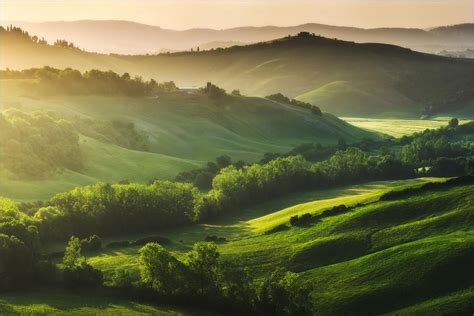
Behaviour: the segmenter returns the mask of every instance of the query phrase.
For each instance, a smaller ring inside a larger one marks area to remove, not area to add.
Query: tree
[[[231,157],[230,157],[227,155],[224,155],[217,157],[216,160],[217,167],[220,169],[230,166],[232,163]]]
[[[219,252],[217,251],[217,247],[214,243],[206,242],[199,242],[194,244],[193,248],[187,255],[186,263],[192,275],[192,286],[198,295],[208,295],[211,293],[217,292],[218,288],[219,264],[218,260],[219,256]]]
[[[79,239],[79,238],[72,236],[69,241],[66,247],[63,259],[63,264],[66,269],[73,269],[81,265],[85,262],[85,258],[82,256],[81,251],[81,243]]]
[[[141,274],[141,278],[145,284],[147,284],[161,293],[167,295],[172,295],[183,294],[186,289],[187,283],[185,280],[186,275],[185,266],[178,260],[167,250],[162,246],[157,243],[148,243],[139,250],[139,258]]]
[[[342,137],[338,139],[338,145],[337,145],[340,150],[345,150],[347,148],[347,144],[344,138],[343,139]]]
[[[458,127],[459,123],[459,120],[457,118],[453,118],[449,121],[448,125],[449,127],[454,128]]]

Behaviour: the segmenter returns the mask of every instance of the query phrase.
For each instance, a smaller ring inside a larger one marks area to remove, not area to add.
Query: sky
[[[240,26],[278,25],[282,26],[295,25],[310,22],[335,25],[353,26],[369,28],[376,27],[416,27],[425,28],[442,25],[474,22],[474,0],[0,0],[0,21],[26,21],[30,22],[53,21],[67,21],[88,19],[95,20],[127,20],[174,29],[185,29],[203,27],[219,29]]]

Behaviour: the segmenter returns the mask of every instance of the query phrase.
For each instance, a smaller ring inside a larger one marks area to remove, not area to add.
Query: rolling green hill
[[[424,181],[434,181],[434,179],[382,182],[319,192],[294,195],[284,199],[273,201],[221,221],[173,231],[166,235],[173,241],[169,248],[179,255],[190,248],[192,243],[203,239],[208,235],[227,237],[227,242],[218,245],[223,257],[250,269],[255,276],[263,276],[280,265],[298,273],[300,280],[313,286],[312,298],[316,315],[339,314],[383,314],[387,313],[440,314],[444,312],[454,315],[466,313],[472,310],[474,278],[472,263],[474,252],[473,216],[474,188],[472,184],[439,187],[394,200],[378,201],[380,195],[391,189],[400,189],[417,186]],[[87,260],[110,276],[116,267],[125,266],[136,270],[137,248],[124,248],[94,255]],[[305,213],[318,214],[338,204],[357,205],[354,209],[301,227],[294,227],[272,232],[272,228],[287,222],[292,215]]]
[[[181,171],[197,168],[223,154],[229,155],[234,161],[241,160],[252,162],[261,159],[265,152],[287,152],[298,144],[318,142],[324,144],[335,144],[340,137],[349,142],[378,136],[373,133],[354,127],[330,114],[325,114],[321,117],[312,114],[307,110],[277,103],[266,99],[235,96],[227,96],[224,100],[217,102],[202,95],[172,94],[155,98],[132,98],[121,96],[57,96],[39,99],[25,91],[21,81],[13,80],[3,80],[0,84],[0,111],[12,107],[28,112],[33,111],[52,111],[55,115],[73,122],[86,118],[104,121],[120,121],[132,123],[138,131],[148,137],[149,151],[133,150],[87,136],[81,135],[79,143],[84,159],[84,169],[75,172],[65,169],[46,179],[34,180],[16,179],[3,173],[0,177],[0,195],[20,200],[43,199],[74,187],[101,181],[115,182],[125,180],[144,182],[154,178],[165,179],[172,179]]]
[[[380,44],[359,44],[309,35],[291,37],[264,43],[213,51],[137,56],[108,55],[89,53],[76,49],[56,47],[35,43],[26,37],[3,32],[0,50],[0,68],[20,69],[47,65],[59,68],[73,67],[82,70],[96,68],[141,75],[159,80],[174,80],[180,85],[204,85],[209,80],[227,89],[239,89],[246,94],[263,96],[278,92],[307,101],[313,102],[324,110],[337,115],[355,116],[362,115],[379,116],[390,112],[392,116],[419,117],[425,108],[428,114],[447,112],[474,106],[474,60],[457,59],[419,53],[396,46]]]

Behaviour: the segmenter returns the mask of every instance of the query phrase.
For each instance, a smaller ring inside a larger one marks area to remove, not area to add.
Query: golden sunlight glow
[[[129,20],[176,29],[200,27],[225,28],[246,25],[294,25],[308,22],[365,27],[397,26],[404,27],[427,27],[468,22],[474,19],[474,1],[470,0],[314,0],[177,0],[94,0],[0,0],[0,20],[5,21],[26,21],[30,22],[66,20],[97,19]]]

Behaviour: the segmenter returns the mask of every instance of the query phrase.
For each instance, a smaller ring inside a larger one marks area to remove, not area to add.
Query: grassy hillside
[[[40,290],[17,293],[2,293],[0,300],[0,313],[5,314],[37,315],[41,314],[68,315],[72,314],[79,315],[94,315],[98,314],[117,315],[154,315],[167,316],[190,315],[212,315],[211,313],[194,310],[193,311],[173,306],[157,306],[129,301],[101,295],[95,295],[92,293],[73,292],[71,293],[39,289]]]
[[[474,185],[459,185],[455,187],[442,187],[411,195],[400,200],[377,201],[378,197],[388,190],[420,185],[420,180],[374,183],[365,187],[356,186],[335,191],[321,192],[317,195],[305,194],[266,204],[243,213],[240,217],[172,232],[168,235],[174,243],[169,247],[178,254],[188,250],[193,242],[204,239],[208,234],[226,237],[228,241],[218,246],[224,258],[250,268],[253,274],[262,276],[279,266],[284,266],[298,273],[301,281],[314,285],[312,296],[316,314],[391,313],[405,312],[439,314],[444,311],[454,315],[472,310],[474,277],[471,267],[474,254],[473,209]],[[118,267],[125,266],[135,269],[137,248],[126,248],[95,255],[87,260],[95,266],[105,271],[108,276]],[[270,233],[271,229],[289,220],[290,216],[304,213],[319,214],[324,210],[341,203],[359,206],[343,214],[324,218],[317,222],[301,227],[293,227]]]
[[[0,48],[0,68],[20,69],[48,65],[60,68],[71,67],[83,70],[94,68],[126,72],[164,80],[174,80],[180,85],[203,85],[209,80],[227,89],[240,89],[243,93],[262,96],[279,92],[315,103],[324,110],[335,114],[351,116],[364,115],[378,116],[388,112],[403,116],[419,117],[423,108],[428,107],[430,113],[447,112],[474,105],[474,92],[472,84],[474,77],[474,60],[456,59],[424,54],[394,46],[379,44],[358,44],[314,36],[297,36],[264,43],[213,51],[142,56],[100,55],[73,49],[36,44],[25,38],[7,34],[2,35],[2,42],[7,43]]]
[[[324,144],[335,144],[340,137],[349,142],[360,140],[366,137],[378,137],[374,134],[357,128],[329,114],[318,117],[301,108],[279,104],[265,99],[234,96],[229,96],[217,103],[202,95],[173,94],[156,98],[140,98],[93,96],[59,96],[39,99],[29,95],[22,87],[22,81],[6,80],[0,83],[2,98],[0,102],[0,110],[13,107],[26,111],[52,111],[57,115],[73,122],[81,118],[89,118],[106,121],[116,120],[125,122],[134,123],[136,129],[148,137],[149,152],[133,150],[82,135],[79,142],[84,160],[84,168],[78,172],[73,172],[66,169],[45,180],[31,180],[17,179],[4,175],[0,177],[1,195],[19,200],[42,199],[49,197],[55,193],[65,191],[74,187],[101,181],[115,182],[126,179],[132,181],[144,182],[154,178],[165,179],[172,179],[181,171],[197,168],[223,154],[229,155],[234,161],[241,160],[251,162],[261,159],[265,152],[287,152],[298,144],[318,142]]]

